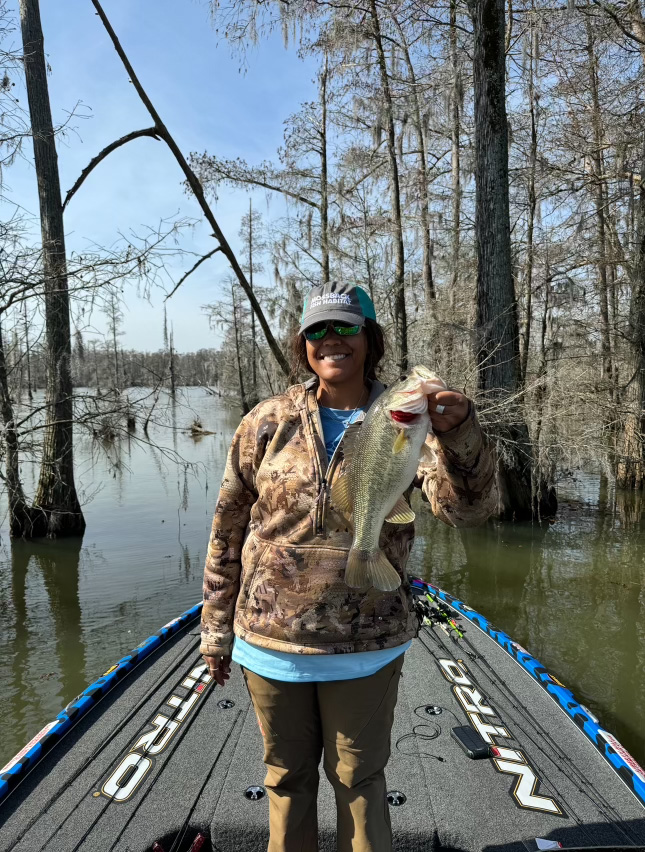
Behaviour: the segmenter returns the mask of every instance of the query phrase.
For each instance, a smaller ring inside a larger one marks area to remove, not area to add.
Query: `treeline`
[[[159,385],[166,389],[182,386],[202,386],[215,391],[220,383],[221,365],[224,359],[223,352],[215,349],[203,349],[190,353],[180,353],[161,350],[154,352],[143,352],[118,348],[116,354],[104,345],[98,345],[94,339],[88,346],[74,346],[72,362],[72,378],[74,387],[100,391],[116,389],[122,391],[134,387],[150,388]],[[7,348],[9,363],[8,374],[10,391],[14,400],[19,400],[45,388],[47,379],[47,355],[39,346],[27,351],[15,340],[14,345]]]
[[[645,98],[645,24],[642,1],[616,5],[599,1],[556,5],[538,0],[461,0],[342,3],[307,0],[262,3],[243,1],[211,3],[218,30],[237,52],[280,29],[287,49],[299,50],[318,65],[318,96],[285,121],[284,143],[273,160],[260,163],[223,159],[210,150],[193,154],[190,161],[209,194],[222,184],[280,194],[288,201],[288,213],[264,228],[265,305],[281,312],[282,325],[296,322],[303,292],[311,283],[337,277],[355,281],[371,292],[390,341],[389,378],[421,360],[476,398],[483,419],[498,446],[507,516],[526,516],[555,507],[551,487],[566,470],[598,464],[621,487],[642,489],[645,392]],[[239,371],[231,354],[228,381],[251,384],[247,313],[240,293],[235,330],[230,331],[229,352],[234,352],[236,338],[246,341]]]

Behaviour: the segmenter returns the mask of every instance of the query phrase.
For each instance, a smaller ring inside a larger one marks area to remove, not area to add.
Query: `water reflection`
[[[54,550],[45,543],[31,543],[18,540],[10,544],[11,578],[11,608],[3,610],[2,633],[8,640],[3,650],[2,682],[11,699],[3,710],[12,718],[12,729],[26,741],[52,712],[52,701],[60,702],[67,696],[74,696],[84,688],[86,679],[79,593],[79,565],[82,542],[81,537],[65,541]]]

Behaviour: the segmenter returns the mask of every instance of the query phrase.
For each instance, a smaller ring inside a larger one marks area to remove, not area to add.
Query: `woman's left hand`
[[[433,431],[438,433],[447,432],[464,422],[468,415],[469,409],[469,400],[465,395],[457,391],[449,390],[441,390],[428,395],[429,410]]]

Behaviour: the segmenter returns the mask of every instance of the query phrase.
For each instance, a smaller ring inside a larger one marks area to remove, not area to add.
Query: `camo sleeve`
[[[422,489],[423,497],[429,502],[436,517],[454,527],[476,526],[482,524],[496,511],[498,500],[495,472],[495,455],[480,428],[472,401],[468,416],[463,423],[447,432],[429,436],[427,443],[434,452],[435,462],[421,461],[415,484]]]
[[[254,485],[254,472],[256,456],[256,430],[251,415],[247,415],[242,421],[235,434],[228,455],[224,474],[214,514],[204,571],[200,653],[216,656],[231,654],[233,639],[233,622],[235,606],[240,586],[242,548],[253,505],[258,497]]]

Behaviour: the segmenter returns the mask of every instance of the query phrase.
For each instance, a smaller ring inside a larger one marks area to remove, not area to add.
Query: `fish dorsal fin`
[[[409,523],[415,520],[415,514],[403,496],[401,496],[385,520],[390,523]]]
[[[349,425],[345,431],[342,440],[342,448],[345,461],[347,467],[351,464],[355,451],[357,439],[361,428],[362,422],[357,422]]]
[[[333,507],[344,514],[350,519],[353,515],[353,500],[350,487],[350,481],[348,475],[343,475],[336,479],[331,488],[331,499]]]

